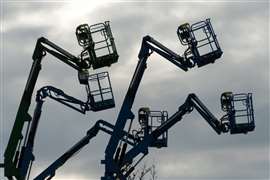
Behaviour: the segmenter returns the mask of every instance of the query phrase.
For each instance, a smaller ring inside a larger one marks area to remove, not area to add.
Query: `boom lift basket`
[[[82,59],[89,58],[93,69],[96,69],[111,65],[112,64],[117,62],[119,56],[118,56],[113,36],[110,28],[109,21],[104,22],[106,23],[100,23],[89,26],[87,24],[83,24],[77,27],[76,31],[76,35],[78,40],[79,45],[83,46],[85,51],[83,51],[81,55]]]
[[[206,19],[205,21],[201,21],[193,24],[191,26],[187,23],[180,25],[177,30],[177,34],[182,45],[188,45],[188,49],[185,51],[184,55],[187,60],[190,60],[199,67],[206,65],[210,63],[214,63],[216,59],[220,58],[222,54],[222,52],[211,24],[210,19]]]
[[[222,110],[228,113],[227,116],[227,121],[229,122],[230,130],[231,134],[243,133],[247,133],[248,131],[252,131],[255,129],[254,114],[253,109],[252,94],[250,93],[233,94],[232,92],[226,92],[221,95],[221,106]]]
[[[90,98],[90,102],[91,110],[95,111],[99,111],[115,107],[115,103],[113,93],[109,76],[108,72],[102,72],[100,73],[89,75],[89,85],[87,89]]]
[[[150,109],[145,107],[141,108],[140,108],[138,112],[139,122],[143,131],[144,136],[152,133],[155,129],[159,127],[168,120],[168,112],[166,111],[150,111]],[[155,147],[159,148],[163,147],[167,147],[168,137],[168,133],[167,131],[160,136],[157,139],[154,143],[149,146],[151,147]]]

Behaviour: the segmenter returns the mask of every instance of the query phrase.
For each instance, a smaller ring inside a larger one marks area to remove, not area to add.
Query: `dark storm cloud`
[[[230,2],[216,3],[148,3],[114,3],[95,9],[87,14],[88,24],[110,20],[120,58],[118,63],[109,69],[117,104],[116,109],[97,113],[89,112],[87,116],[78,115],[68,109],[50,100],[46,100],[44,107],[35,149],[36,159],[33,175],[38,173],[84,135],[97,119],[103,118],[109,122],[114,123],[137,61],[137,56],[143,36],[149,34],[178,53],[182,53],[184,49],[180,44],[175,32],[178,25],[184,22],[195,22],[210,16],[224,52],[223,58],[219,60],[214,64],[200,69],[195,68],[186,73],[180,70],[156,55],[151,56],[134,105],[134,114],[140,106],[149,106],[156,110],[166,109],[172,114],[184,101],[188,93],[193,92],[197,93],[208,106],[211,111],[219,117],[222,113],[219,107],[219,96],[223,91],[232,90],[238,92],[254,92],[254,99],[256,122],[256,132],[247,135],[233,136],[226,135],[217,136],[204,120],[196,113],[187,116],[169,132],[169,148],[157,151],[152,149],[149,156],[158,160],[161,180],[169,176],[173,179],[194,178],[236,179],[249,177],[267,178],[269,165],[267,160],[269,136],[269,49],[268,41],[269,35],[269,10],[266,3],[234,3]],[[9,28],[4,34],[4,75],[5,79],[4,138],[6,144],[20,98],[28,74],[32,62],[31,57],[36,38],[42,35],[49,35],[50,40],[75,53],[79,51],[74,33],[70,34],[71,30],[63,31],[61,36],[53,36],[53,32],[57,32],[58,27],[49,15],[64,5],[49,3],[12,4],[6,3],[4,17]],[[60,170],[56,177],[61,178],[78,174],[83,178],[93,178],[97,179],[102,175],[104,166],[98,164],[104,155],[104,150],[109,137],[101,134]],[[42,86],[48,84],[57,86],[73,96],[84,98],[84,92],[83,87],[78,87],[76,72],[49,56],[43,61],[43,69],[36,90]],[[32,13],[36,15],[38,11],[48,15],[39,25],[29,23],[16,25],[16,18]],[[255,157],[245,165],[247,159],[237,155],[241,152],[247,156]],[[163,164],[167,164],[171,159],[171,174],[167,172]],[[232,168],[226,166],[230,165],[232,157],[238,157],[237,162]],[[221,164],[217,172],[211,172],[217,164]],[[78,18],[76,23],[82,23],[82,19]],[[63,15],[68,12],[61,8]],[[191,170],[196,172],[192,177]],[[176,173],[176,167],[181,168]],[[176,163],[176,159],[183,164]],[[245,170],[252,173],[245,174]],[[204,167],[204,161],[208,161]],[[201,152],[203,157],[198,156]],[[199,165],[193,164],[198,161]]]

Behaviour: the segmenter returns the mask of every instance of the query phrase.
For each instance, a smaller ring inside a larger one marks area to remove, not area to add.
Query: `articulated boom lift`
[[[213,115],[195,94],[189,94],[185,102],[179,107],[178,111],[168,118],[167,113],[163,114],[167,111],[150,111],[150,108],[141,108],[139,111],[139,122],[141,126],[140,131],[136,131],[136,134],[141,134],[138,142],[126,152],[121,151],[125,154],[121,154],[122,158],[118,160],[118,172],[114,175],[121,179],[126,179],[135,168],[138,163],[142,160],[142,158],[148,154],[148,147],[154,147],[158,148],[167,147],[168,135],[168,130],[181,120],[184,115],[189,113],[196,109],[199,113],[208,123],[215,131],[217,134],[226,133],[230,131],[231,134],[248,133],[249,131],[253,131],[255,127],[252,100],[252,96],[250,93],[246,94],[233,94],[230,92],[229,94],[222,94],[221,99],[224,95],[231,99],[227,102],[221,101],[221,106],[228,108],[226,111],[227,113],[219,120]],[[153,120],[152,121],[153,116],[158,117],[160,125],[158,126],[152,126]],[[241,101],[242,105],[232,106],[231,105],[238,101]],[[132,165],[136,157],[140,155],[142,154],[141,158],[136,162]],[[237,122],[239,119],[239,117],[245,117],[246,121]],[[160,115],[152,115],[152,113],[156,113],[159,112]]]
[[[79,45],[83,47],[83,50],[78,57],[71,54],[47,39],[42,37],[37,40],[36,46],[33,55],[33,63],[31,69],[19,107],[4,156],[4,164],[3,164],[5,176],[11,180],[15,178],[19,180],[25,180],[28,170],[29,164],[34,158],[32,152],[33,144],[39,117],[38,117],[41,111],[42,101],[38,102],[33,119],[28,112],[34,88],[41,68],[41,63],[44,56],[48,53],[75,69],[78,73],[79,82],[86,86],[87,98],[87,102],[85,103],[64,94],[60,90],[50,87],[46,87],[47,91],[54,91],[55,94],[62,95],[67,99],[65,100],[55,99],[64,104],[76,103],[82,106],[79,111],[84,113],[89,110],[96,111],[104,110],[115,106],[109,77],[107,72],[89,75],[88,71],[91,67],[94,69],[105,67],[117,62],[118,56],[108,20],[104,23],[95,24],[90,26],[86,24],[78,26],[76,30],[76,34]],[[108,85],[107,87],[101,87],[104,86],[100,83],[102,80],[106,80]],[[26,133],[27,134],[23,135],[23,130],[26,122],[27,122]],[[24,138],[23,148],[21,147],[21,143]],[[51,93],[47,95],[54,99]]]

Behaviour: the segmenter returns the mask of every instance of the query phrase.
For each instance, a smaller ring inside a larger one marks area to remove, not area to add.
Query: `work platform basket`
[[[229,122],[229,127],[231,134],[244,133],[255,130],[254,114],[252,98],[252,94],[248,93],[234,94],[230,92],[226,92],[221,95],[221,107],[223,111],[227,112],[227,118],[224,120]]]
[[[210,63],[214,63],[216,59],[220,58],[222,54],[222,51],[220,47],[215,33],[211,24],[210,19],[206,19],[205,21],[201,21],[193,24],[191,26],[187,23],[180,25],[177,30],[177,34],[182,45],[188,45],[188,49],[185,51],[184,55],[185,59],[186,59],[192,62],[195,67],[196,63],[198,67],[200,67],[206,65]]]
[[[145,107],[141,108],[140,108],[138,112],[139,120],[144,136],[151,134],[151,133],[163,124],[168,120],[168,112],[166,111],[150,111],[150,109]],[[159,148],[163,147],[167,147],[168,137],[168,133],[166,130],[166,132],[160,135],[150,146],[151,147],[155,147]]]
[[[109,76],[108,72],[102,72],[100,73],[89,75],[88,79],[89,83],[89,86],[87,86],[87,89],[90,101],[89,103],[90,103],[91,110],[95,111],[99,111],[115,107],[115,104],[114,97]]]
[[[90,26],[87,25],[89,24],[83,24],[77,27],[76,31],[76,35],[78,40],[79,45],[81,45],[84,49],[84,50],[81,54],[81,56],[83,60],[87,59],[90,63],[94,69],[103,68],[101,67],[109,66],[112,64],[117,62],[119,56],[118,56],[114,40],[109,23],[109,21],[105,21],[107,22],[95,24]]]

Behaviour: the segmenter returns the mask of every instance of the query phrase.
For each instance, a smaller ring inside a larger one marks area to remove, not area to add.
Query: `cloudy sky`
[[[91,73],[102,71],[109,71],[116,100],[116,108],[96,113],[90,111],[85,115],[81,115],[49,99],[45,102],[36,140],[34,153],[36,158],[32,171],[33,178],[70,147],[83,137],[88,129],[100,118],[114,124],[137,62],[137,56],[143,36],[150,35],[181,55],[185,48],[180,44],[175,31],[179,25],[186,22],[194,23],[210,17],[224,54],[216,63],[199,69],[194,68],[188,72],[184,72],[159,56],[153,54],[148,61],[148,66],[133,107],[133,111],[136,115],[139,107],[148,106],[155,110],[166,110],[172,115],[184,101],[187,95],[192,92],[197,94],[217,117],[221,117],[222,113],[219,102],[220,94],[225,91],[242,92],[253,92],[256,126],[256,130],[246,135],[233,135],[227,134],[217,135],[205,121],[195,112],[184,117],[183,121],[173,127],[169,132],[169,148],[151,149],[145,162],[149,164],[156,162],[159,180],[198,179],[269,179],[269,39],[269,1],[216,1],[208,2],[204,1],[194,2],[149,2],[145,1],[129,2],[77,1],[70,2],[66,1],[5,1],[1,2],[1,121],[0,156],[3,163],[3,155],[15,117],[32,62],[31,58],[37,38],[44,36],[75,55],[79,54],[81,49],[78,45],[75,33],[76,26],[84,23],[93,24],[110,20],[111,26],[120,58],[118,63],[106,68]],[[100,164],[100,160],[104,159],[104,151],[109,139],[108,135],[100,133],[93,141],[57,171],[55,180],[66,179],[97,180],[103,175],[104,167]],[[43,61],[43,67],[38,80],[35,91],[46,85],[50,85],[60,88],[70,95],[84,99],[85,95],[84,88],[78,83],[77,74],[74,70],[48,54]],[[35,104],[34,99],[35,93],[29,113],[32,114]],[[5,179],[1,170],[0,179]]]

